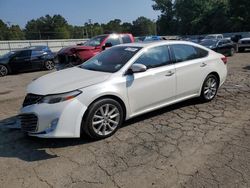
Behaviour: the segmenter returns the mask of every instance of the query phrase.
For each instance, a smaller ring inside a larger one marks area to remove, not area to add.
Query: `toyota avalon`
[[[19,116],[21,124],[21,128],[31,136],[47,138],[62,137],[79,137],[83,132],[95,139],[100,139],[108,137],[115,133],[124,121],[139,115],[188,99],[193,98],[199,98],[205,102],[210,101],[214,99],[220,86],[225,82],[227,74],[227,61],[226,57],[200,45],[194,43],[181,41],[159,41],[161,42],[145,43],[123,44],[106,50],[79,66],[56,72],[43,76],[33,81],[28,87],[26,96]]]

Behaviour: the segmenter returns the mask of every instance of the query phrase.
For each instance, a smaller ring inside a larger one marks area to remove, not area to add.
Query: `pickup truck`
[[[132,34],[125,33],[123,34],[106,34],[97,36],[92,38],[86,42],[82,44],[80,44],[76,46],[69,46],[71,47],[62,48],[57,54],[57,58],[59,66],[63,65],[63,66],[67,67],[68,66],[75,66],[80,64],[91,58],[107,48],[120,44],[125,43],[130,43],[134,42],[134,38]]]

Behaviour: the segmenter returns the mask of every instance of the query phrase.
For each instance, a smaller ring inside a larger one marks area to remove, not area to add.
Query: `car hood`
[[[74,50],[77,51],[83,51],[94,50],[95,48],[96,47],[86,46],[78,45],[80,46],[72,46],[61,49],[58,53],[59,54],[72,54]]]
[[[61,71],[54,72],[41,77],[35,80],[31,83],[29,84],[27,89],[27,93],[31,93],[39,95],[44,95],[62,93],[67,92],[86,87],[103,82],[109,78],[111,74],[112,73],[108,73],[93,71],[91,71],[77,67],[73,67],[73,68],[66,69]]]

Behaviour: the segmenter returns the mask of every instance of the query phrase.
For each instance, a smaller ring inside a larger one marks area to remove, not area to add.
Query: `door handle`
[[[167,77],[174,75],[174,72],[170,71],[169,70],[165,76],[169,76]]]
[[[203,63],[199,66],[202,67],[206,67],[208,65],[205,63]]]

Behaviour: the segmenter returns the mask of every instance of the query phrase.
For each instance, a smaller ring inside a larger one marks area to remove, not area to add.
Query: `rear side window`
[[[121,43],[120,40],[119,36],[117,35],[110,35],[107,40],[106,43],[111,43],[113,47],[114,46],[117,45]]]
[[[207,51],[200,48],[189,45],[183,44],[177,44],[175,45],[171,45],[171,48],[173,52],[176,62],[180,62],[187,61],[200,58],[206,57],[208,54],[208,52]]]
[[[25,51],[20,51],[18,55],[17,56],[17,57],[24,58],[30,57],[31,53],[31,50],[23,50]]]
[[[208,56],[208,51],[205,50],[198,47],[195,47],[195,48],[197,52],[197,58],[203,58],[207,56]]]
[[[128,35],[122,35],[122,42],[125,43],[131,43],[132,42],[130,36]]]
[[[168,50],[168,46],[158,46],[160,47],[155,47],[148,50],[137,59],[134,63],[135,64],[141,64],[145,65],[148,69],[162,66],[167,65],[171,63],[170,56]]]

